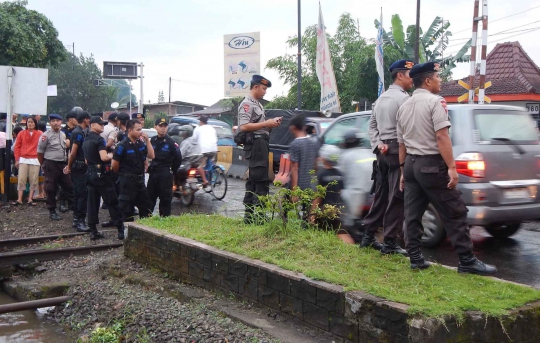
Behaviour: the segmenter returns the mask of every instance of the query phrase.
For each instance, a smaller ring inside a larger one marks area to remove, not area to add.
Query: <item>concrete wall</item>
[[[311,279],[301,274],[285,270],[273,265],[217,249],[201,243],[130,222],[124,246],[125,255],[134,260],[166,271],[181,281],[237,297],[246,301],[260,304],[302,321],[309,325],[332,334],[342,341],[360,343],[404,343],[408,342],[421,343],[501,343],[505,342],[524,343],[540,343],[540,301],[513,311],[510,315],[501,319],[487,318],[481,313],[471,312],[466,314],[464,320],[458,324],[454,318],[443,320],[409,316],[407,305],[392,302],[357,291],[344,292],[343,287]]]

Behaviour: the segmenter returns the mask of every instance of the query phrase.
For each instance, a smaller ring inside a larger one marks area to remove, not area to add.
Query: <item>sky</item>
[[[295,54],[296,50],[286,47],[286,40],[297,33],[297,0],[254,1],[250,0],[152,0],[94,0],[90,1],[62,0],[29,0],[28,7],[44,14],[51,20],[59,32],[59,38],[71,52],[73,42],[76,54],[93,55],[101,69],[104,61],[144,62],[144,103],[157,102],[159,92],[163,90],[166,101],[169,96],[169,77],[173,77],[171,99],[210,106],[224,97],[224,64],[223,35],[260,31],[261,39],[261,66],[265,66],[268,60],[286,53]],[[489,5],[489,25],[488,52],[498,43],[518,40],[535,63],[540,64],[540,44],[536,44],[539,31],[528,32],[521,30],[540,27],[540,0],[490,0]],[[374,20],[379,18],[382,6],[384,28],[389,30],[391,15],[399,14],[405,27],[415,23],[416,0],[402,0],[357,1],[349,0],[320,0],[327,33],[334,35],[341,14],[348,12],[359,21],[361,35],[369,39],[375,38],[377,32],[373,24]],[[421,0],[421,27],[427,28],[436,16],[441,16],[452,24],[449,29],[453,33],[446,53],[455,53],[471,35],[473,0],[456,0],[450,1]],[[302,32],[307,26],[317,24],[319,0],[301,0],[301,22]],[[269,100],[288,91],[276,72],[264,68],[261,74],[272,81],[273,86],[269,89],[265,98]],[[468,75],[468,63],[459,65],[454,71],[454,78],[460,78]],[[134,93],[140,98],[140,80],[133,80]],[[497,34],[505,29],[512,33]]]

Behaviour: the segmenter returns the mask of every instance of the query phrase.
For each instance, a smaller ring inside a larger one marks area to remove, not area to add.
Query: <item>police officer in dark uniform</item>
[[[46,203],[50,213],[50,220],[61,220],[62,218],[56,213],[56,203],[57,187],[60,186],[64,189],[69,199],[73,199],[73,188],[71,178],[66,174],[63,171],[67,163],[66,147],[66,137],[64,133],[60,131],[62,121],[62,117],[56,114],[51,114],[49,117],[51,128],[41,135],[37,149],[38,159],[43,170],[45,184],[44,186],[47,197]],[[74,202],[70,201],[71,205]]]
[[[65,167],[64,174],[71,174],[71,177],[74,189],[74,204],[73,227],[77,229],[80,232],[87,232],[88,228],[86,224],[87,204],[87,194],[86,179],[85,175],[87,170],[84,153],[82,147],[88,131],[90,122],[90,114],[84,111],[77,114],[77,119],[78,125],[73,131],[71,137],[71,150],[68,161],[68,165]]]
[[[150,141],[155,153],[155,157],[152,161],[148,169],[149,173],[149,178],[147,187],[150,200],[152,205],[151,209],[154,209],[158,196],[160,200],[159,211],[161,217],[170,216],[171,212],[172,193],[173,179],[173,175],[179,167],[182,159],[179,150],[178,144],[172,138],[167,135],[167,130],[168,124],[166,118],[160,118],[155,121],[155,128],[157,132],[157,136],[152,137]]]
[[[411,60],[400,60],[393,63],[390,67],[393,83],[376,101],[370,120],[369,133],[373,150],[377,157],[377,184],[374,202],[364,221],[364,235],[362,240],[361,247],[372,247],[378,250],[383,254],[407,254],[405,250],[400,247],[396,240],[402,231],[403,223],[403,193],[399,188],[400,173],[399,162],[399,148],[397,140],[396,124],[396,117],[398,109],[409,97],[407,91],[413,87],[412,80],[408,75],[414,64]],[[383,226],[384,244],[377,242],[374,236],[379,226]]]
[[[146,133],[142,132],[142,126],[138,121],[130,120],[126,124],[127,132],[127,138],[118,144],[113,156],[112,165],[113,170],[118,173],[119,195],[119,204],[124,223],[128,216],[132,216],[132,210],[134,205],[139,208],[140,217],[146,217],[151,215],[151,205],[147,189],[145,183],[145,167],[144,162],[148,159],[155,159],[154,150]]]
[[[253,216],[256,208],[259,204],[258,196],[268,195],[269,191],[269,182],[268,173],[269,163],[268,159],[269,151],[269,137],[271,129],[281,125],[281,117],[266,120],[264,110],[259,101],[263,98],[266,93],[267,88],[271,86],[271,82],[267,79],[259,75],[253,75],[250,88],[250,94],[245,97],[239,106],[238,113],[238,129],[240,133],[245,134],[245,140],[244,147],[245,157],[249,162],[249,177],[246,183],[246,191],[244,199],[245,211],[244,221],[251,224],[254,220]]]
[[[104,138],[100,136],[107,121],[103,121],[101,117],[94,116],[90,120],[91,130],[83,144],[84,153],[88,167],[86,178],[88,190],[88,222],[91,240],[95,240],[103,237],[102,233],[98,232],[97,227],[99,220],[100,197],[108,208],[112,223],[118,228],[118,239],[124,240],[124,227],[118,202],[118,198],[112,178],[107,176],[112,172],[111,164],[112,153],[107,153],[106,144]]]
[[[117,137],[116,146],[123,140],[125,139],[127,135],[127,131],[126,127],[127,123],[130,119],[130,117],[127,113],[123,112],[121,112],[117,115],[118,125],[118,130]]]
[[[424,269],[430,266],[424,259],[420,250],[422,245],[421,238],[423,234],[422,217],[430,202],[434,206],[442,220],[453,247],[459,255],[458,272],[488,275],[496,273],[496,268],[482,262],[475,257],[467,223],[467,209],[461,197],[460,191],[456,188],[459,178],[457,173],[449,131],[451,125],[445,100],[439,96],[441,80],[439,74],[439,64],[433,61],[413,66],[410,73],[416,89],[411,97],[400,108],[397,115],[397,135],[399,143],[400,166],[404,166],[400,182],[401,190],[404,186],[405,204],[405,228],[406,248],[409,254],[412,269]]]
[[[69,147],[71,146],[71,136],[72,132],[77,126],[77,113],[71,111],[66,114],[66,124],[60,129],[65,135],[67,140],[66,141],[68,148],[68,152],[70,151]],[[60,202],[60,209],[59,207],[60,212],[64,213],[68,211],[67,196],[61,187],[60,189],[58,198]]]
[[[142,113],[134,113],[131,115],[131,119],[134,120],[136,120],[140,122],[140,123],[144,128],[145,122],[145,115]]]

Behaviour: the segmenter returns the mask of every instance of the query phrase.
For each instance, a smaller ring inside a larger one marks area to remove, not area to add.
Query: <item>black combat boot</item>
[[[90,225],[89,227],[90,235],[90,239],[93,241],[99,239],[104,238],[104,235],[100,232],[98,232],[96,225]]]
[[[482,261],[478,260],[472,252],[465,253],[459,254],[459,259],[460,261],[458,267],[458,273],[468,273],[482,275],[492,275],[496,273],[497,269],[495,266],[483,263]]]
[[[121,225],[117,227],[118,231],[118,239],[120,240],[124,240],[125,238],[125,229],[124,224],[121,224]]]
[[[425,261],[423,256],[419,248],[417,248],[408,251],[412,270],[418,270],[425,269],[430,267],[430,263]]]
[[[77,232],[81,232],[85,233],[90,231],[86,223],[86,219],[84,218],[79,218],[77,224],[77,229],[76,227]]]
[[[104,228],[111,227],[115,227],[114,223],[110,220],[106,222],[104,222],[100,225]]]
[[[61,216],[57,214],[56,209],[52,209],[48,210],[50,211],[50,219],[53,220],[58,221],[62,220],[62,217]]]
[[[77,229],[79,225],[79,219],[75,214],[74,212],[73,215],[72,228]]]
[[[395,239],[389,237],[385,237],[383,245],[381,250],[381,254],[385,255],[390,254],[400,254],[404,256],[408,256],[408,254],[406,250],[402,249],[396,241]]]
[[[61,202],[59,210],[61,213],[65,213],[69,211],[69,209],[67,205],[67,203],[65,200]]]
[[[371,247],[372,248],[379,251],[383,248],[382,244],[378,242],[374,236],[374,234],[366,231],[364,233],[361,243],[360,247],[363,248]]]

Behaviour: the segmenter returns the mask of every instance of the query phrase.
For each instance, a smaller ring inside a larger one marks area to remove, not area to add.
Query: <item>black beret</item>
[[[440,68],[439,63],[435,62],[425,62],[427,63],[419,64],[413,66],[409,74],[410,77],[412,78],[423,74],[439,72]]]
[[[58,120],[62,120],[62,117],[60,115],[56,114],[49,114],[49,120],[58,119]]]
[[[404,71],[412,69],[414,65],[414,62],[410,60],[403,59],[401,60],[395,61],[389,68],[389,72],[404,70]]]
[[[109,121],[114,120],[116,120],[118,116],[118,114],[116,113],[111,113],[108,117],[108,119]]]
[[[107,121],[102,120],[102,118],[98,116],[92,116],[90,120],[90,124],[99,123],[97,124],[106,125],[107,123]]]
[[[77,120],[80,121],[85,119],[89,119],[90,118],[90,114],[88,112],[84,111],[77,114]]]
[[[117,120],[122,120],[120,121],[129,120],[130,118],[130,117],[127,113],[123,112],[119,112],[117,116]]]
[[[267,79],[260,75],[253,75],[251,82],[251,84],[260,84],[269,87],[271,87],[271,82]]]
[[[72,111],[71,111],[67,113],[66,116],[66,120],[68,120],[72,118],[77,119],[77,113],[76,113]]]

